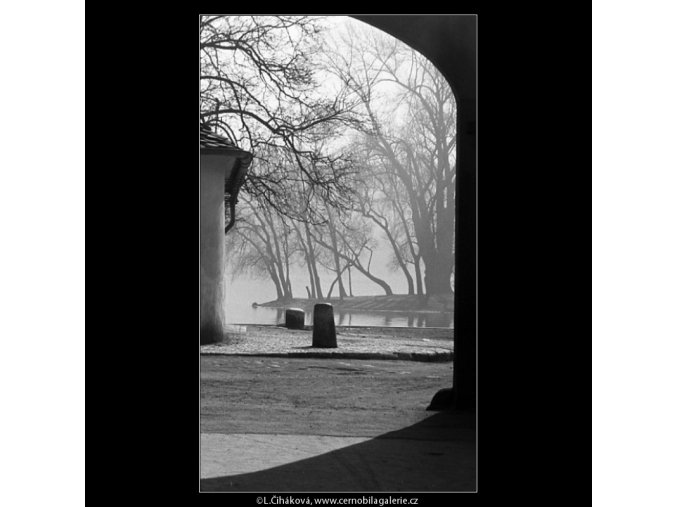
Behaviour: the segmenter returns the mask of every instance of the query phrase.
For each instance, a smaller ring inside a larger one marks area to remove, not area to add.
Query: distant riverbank
[[[379,312],[453,313],[453,294],[431,296],[427,298],[414,295],[400,295],[358,296],[341,298],[333,298],[322,300],[316,299],[298,298],[271,301],[260,304],[254,303],[254,306],[273,308],[287,308],[294,307],[301,308],[306,312],[311,311],[316,303],[324,302],[332,304],[336,310],[345,311]]]

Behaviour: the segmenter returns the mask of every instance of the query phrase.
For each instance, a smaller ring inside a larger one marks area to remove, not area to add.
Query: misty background
[[[320,300],[333,303],[338,325],[415,326],[452,327],[453,295],[456,103],[449,85],[430,62],[402,42],[357,20],[340,16],[203,16],[201,23],[201,85],[200,112],[202,123],[255,155],[236,207],[236,224],[227,237],[228,278],[225,310],[229,323],[279,324],[284,307],[309,305]]]

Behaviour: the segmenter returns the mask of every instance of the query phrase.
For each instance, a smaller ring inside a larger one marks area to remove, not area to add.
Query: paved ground
[[[409,361],[250,357],[203,355],[201,359],[201,491],[473,491],[475,487],[475,421],[473,413],[428,412],[424,409],[438,389],[451,386],[452,363],[428,363]]]
[[[201,346],[201,355],[228,355],[282,357],[313,357],[322,358],[407,360],[431,362],[447,362],[453,359],[453,330],[442,328],[353,328],[343,327],[337,328],[337,349],[321,349],[312,347],[312,330],[289,330],[283,327],[250,325],[252,326],[230,326],[229,342]]]

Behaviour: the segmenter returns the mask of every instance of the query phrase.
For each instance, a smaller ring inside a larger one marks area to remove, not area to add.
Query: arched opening
[[[307,230],[306,225],[300,226],[293,222],[293,217],[287,216],[290,221],[287,225],[282,219],[276,223],[277,217],[264,207],[251,207],[249,218],[253,218],[253,221],[257,220],[260,225],[269,224],[268,242],[274,255],[277,255],[277,250],[283,254],[279,258],[283,261],[276,264],[274,262],[264,266],[271,278],[277,277],[277,282],[275,286],[279,299],[284,299],[286,295],[285,290],[293,294],[293,281],[289,276],[290,266],[284,262],[285,258],[290,259],[289,255],[285,254],[285,249],[289,249],[289,238],[295,234],[301,241],[305,238],[305,249],[299,245],[299,250],[302,257],[308,258],[310,254],[309,249],[313,246],[319,245],[330,253],[332,249],[338,253],[345,250],[335,248],[335,243],[340,242],[341,233],[340,227],[346,223],[343,221],[345,215],[338,214],[332,217],[331,207],[319,205],[314,210],[309,206],[316,203],[308,202],[306,192],[306,186],[310,180],[302,177],[293,180],[293,174],[289,172],[284,172],[286,163],[296,163],[300,165],[311,160],[315,163],[325,164],[325,168],[330,167],[337,171],[332,173],[332,176],[341,175],[341,171],[353,161],[334,157],[334,153],[323,153],[319,155],[327,155],[324,159],[316,154],[315,159],[304,159],[303,155],[312,150],[307,149],[313,142],[321,143],[323,136],[328,137],[332,135],[332,129],[328,124],[326,130],[320,130],[319,135],[315,137],[304,138],[302,143],[296,146],[301,153],[292,153],[289,160],[283,160],[280,164],[270,163],[275,158],[271,156],[263,163],[268,164],[266,172],[264,173],[267,179],[258,190],[260,191],[264,201],[275,210],[275,205],[289,206],[286,211],[292,210],[298,213],[299,210],[307,212],[310,218],[317,218],[318,216],[324,220],[323,226],[325,227],[326,235],[318,239],[317,232]],[[415,132],[413,128],[408,139],[406,136],[397,136],[393,135],[397,127],[401,127],[404,121],[397,124],[397,114],[394,115],[396,121],[393,121],[392,130],[384,133],[379,131],[378,127],[382,127],[383,122],[373,122],[369,116],[370,112],[366,110],[366,117],[371,123],[370,125],[360,124],[357,130],[362,129],[362,135],[367,129],[374,139],[380,135],[388,142],[381,144],[381,152],[380,161],[383,166],[390,162],[391,168],[398,163],[404,165],[403,161],[412,166],[407,168],[406,174],[416,174],[412,169],[420,160],[421,156],[420,152],[417,153],[417,148],[420,148],[420,143],[413,142],[406,146],[407,141],[417,141],[416,136],[421,132]],[[460,326],[463,331],[463,335],[466,339],[465,344],[460,347],[458,343],[455,346],[457,355],[460,349],[466,349],[462,356],[467,358],[460,368],[455,365],[454,372],[455,399],[457,407],[468,406],[474,406],[475,393],[474,392],[474,386],[465,380],[475,376],[473,372],[470,376],[470,356],[468,326],[468,319],[464,321],[462,317],[455,316],[456,324],[454,327]],[[456,142],[465,146],[465,150],[459,149],[458,155],[454,154],[456,158],[457,171],[459,170],[461,151],[465,151],[462,161],[464,171],[468,171],[472,162],[472,170],[474,178],[474,110],[472,116],[473,120],[470,122],[461,123],[461,109],[465,110],[464,122],[468,117],[468,105],[467,94],[457,97],[453,107],[458,107],[459,123],[460,128],[453,135],[459,134]],[[346,274],[350,273],[346,265],[355,270],[357,267],[354,259],[341,258],[339,254],[337,259],[330,255],[328,258],[327,263],[330,267],[334,267],[337,276],[331,285],[332,289],[342,297],[347,298],[351,291],[350,286],[351,282],[349,278],[347,282],[340,276],[345,268]],[[365,88],[362,86],[373,84],[372,79],[378,80],[382,74],[376,73],[376,77],[369,72],[375,68],[368,65],[363,65],[365,71],[365,81],[357,83],[344,80],[344,84],[353,84],[352,92],[358,95],[362,91],[362,106],[369,105],[377,105],[369,100],[373,95],[375,90],[369,87]],[[391,183],[391,187],[385,187],[371,193],[361,194],[361,196],[366,198],[367,204],[373,204],[380,199],[386,200],[385,197],[392,197],[393,194],[388,191],[395,192],[397,182],[394,183],[386,181],[375,181],[379,178],[375,178],[372,180],[359,180],[364,189],[374,189],[374,186],[369,186],[378,183]],[[285,133],[284,143],[290,141],[293,143],[298,140],[298,136],[304,135],[308,130],[302,128],[297,132],[294,127],[299,127],[299,124],[293,125],[288,118],[284,118],[278,114],[276,120],[281,120],[281,122],[270,123],[266,128],[272,126],[274,131]],[[310,299],[313,295],[317,298],[321,290],[324,299],[329,291],[328,284],[323,284],[321,278],[319,283],[316,282],[319,274],[317,269],[308,269],[307,272],[308,287],[307,292]],[[467,238],[472,236],[471,241],[474,248],[474,230],[469,236],[467,227],[469,214],[464,213],[464,225],[456,223],[456,228],[453,227],[453,223],[446,229],[446,233],[453,235],[451,242],[453,254],[453,245],[461,242],[459,231],[464,230]],[[426,281],[424,275],[417,277],[415,274],[415,266],[410,262],[414,276],[410,276],[413,283],[409,284],[409,288],[414,287],[415,293],[417,285],[413,280],[420,280],[421,284],[427,288],[434,287],[436,283],[444,279],[446,275],[431,277]],[[303,405],[303,397],[307,396],[311,397],[317,394],[311,389],[308,391],[304,391],[299,398],[295,398],[294,393],[284,392],[284,396],[292,400],[294,409],[290,408],[291,413],[297,413]],[[385,30],[408,42],[417,39],[415,35],[411,38],[411,30],[404,29],[402,24],[398,27],[396,23]],[[266,194],[266,189],[269,190],[277,184],[281,189],[287,181],[291,181],[302,191],[296,193],[292,192],[282,192],[276,195]],[[459,292],[459,288],[465,287],[467,291],[469,277],[461,274],[457,268],[454,279],[457,297],[455,303],[458,312],[459,305],[458,296]],[[341,192],[332,193],[331,187],[329,184],[322,192],[318,192],[324,200],[332,200],[335,204],[340,205],[342,196]],[[449,200],[449,188],[448,186],[444,196],[445,190],[440,190],[447,202],[455,202],[452,211],[456,211],[460,209],[467,209],[469,201],[465,199],[464,204],[459,202],[458,198],[454,201]],[[245,134],[249,135],[245,116],[249,118],[252,111],[247,110],[246,114],[240,110],[240,119],[242,127],[240,134]],[[216,106],[216,110],[222,113],[233,108],[232,104],[227,104],[224,108],[224,103],[217,99],[211,102]],[[274,373],[276,365],[272,364],[256,363],[248,366],[255,368],[268,368],[268,373]],[[385,21],[386,16],[381,19],[366,19],[369,17],[357,17],[376,26],[382,21],[385,26],[390,22]],[[402,69],[398,64],[390,74],[391,81],[397,86],[398,74]],[[254,228],[250,228],[247,233],[243,235],[243,243],[252,243],[251,239],[256,232]],[[373,144],[369,147],[367,142],[362,137],[363,144],[362,148],[366,151],[368,155],[372,155],[375,150]],[[291,176],[290,180],[284,181],[275,178],[275,171],[282,169],[285,176]],[[359,372],[348,363],[342,369],[349,372],[348,375],[358,376]],[[268,154],[274,153],[277,148],[273,143],[268,143],[263,150],[268,150]],[[472,147],[473,153],[472,158],[468,155],[467,148],[471,147],[468,141],[472,137]],[[455,186],[458,185],[458,192],[460,192],[461,178],[456,174]],[[326,103],[327,113],[332,113],[331,107],[337,104]],[[318,364],[314,364],[304,369],[312,368],[321,370],[323,367]],[[465,92],[467,89],[467,80],[464,76],[464,85],[459,88]],[[224,121],[222,117],[217,116],[214,120],[216,125]],[[223,485],[223,481],[216,481],[214,484],[218,490]],[[214,419],[211,423],[217,426],[212,427],[212,431],[216,431],[219,423]],[[367,269],[367,273],[377,278],[379,278],[373,270]],[[404,194],[411,193],[416,194],[416,188],[412,187],[408,193],[406,188]],[[316,174],[311,172],[311,174],[305,174],[309,178],[313,176],[320,178],[321,174]],[[232,83],[225,83],[227,85],[236,88],[243,83],[236,84]],[[431,295],[435,296],[439,292],[444,292],[434,288]],[[459,397],[459,391],[458,387],[462,385],[466,386]],[[340,177],[330,183],[341,185]],[[302,224],[313,224],[311,220],[305,221],[296,221]],[[340,62],[338,60],[333,63],[340,64],[351,63],[351,60]],[[266,30],[266,25],[256,27],[256,30]],[[397,30],[402,30],[403,36],[401,37],[397,35]],[[268,376],[268,381],[273,382],[275,381],[273,376]],[[232,130],[231,135],[237,135],[232,126],[228,127]],[[224,85],[224,81],[217,79],[214,81],[219,81],[219,86]],[[368,160],[368,157],[360,157],[360,161]],[[455,55],[458,51],[452,49],[450,53]],[[465,259],[468,259],[468,250],[465,250]],[[378,113],[372,110],[373,116],[378,117]],[[312,123],[313,119],[307,119],[306,124]],[[383,208],[379,208],[379,213],[382,217]],[[460,249],[456,251],[457,256],[461,256]],[[468,315],[467,310],[470,306],[466,305],[465,315]],[[388,145],[392,153],[388,154],[388,148],[384,145]],[[412,372],[397,372],[406,375]],[[458,33],[454,33],[452,37],[459,37]],[[335,380],[340,380],[340,377],[331,377]],[[474,470],[474,464],[467,469]],[[470,185],[464,188],[470,190],[472,187]],[[393,204],[392,212],[397,212]],[[425,107],[423,109],[423,116],[426,114]],[[471,29],[474,41],[474,29]],[[391,104],[395,110],[397,104]],[[227,130],[224,126],[224,134],[227,134]],[[415,195],[411,202],[416,202]],[[457,257],[456,266],[460,264]],[[439,274],[435,269],[430,271]],[[434,63],[439,67],[439,61]],[[274,232],[279,232],[275,238]],[[428,35],[435,33],[428,31]],[[416,119],[415,115],[409,118]],[[474,340],[474,331],[471,339]],[[469,454],[465,457],[470,460]],[[245,193],[243,198],[248,198]],[[408,218],[413,222],[413,217]],[[423,122],[419,126],[424,127]],[[459,378],[459,372],[463,373]],[[405,72],[407,76],[411,73]],[[474,90],[472,96],[474,101]],[[330,165],[336,163],[335,167]],[[446,174],[448,175],[451,171],[449,170]],[[469,193],[463,194],[467,197]],[[472,304],[474,308],[474,297]],[[302,77],[299,74],[295,77]],[[471,206],[474,208],[474,201]],[[321,244],[317,239],[322,240]],[[417,28],[421,28],[420,23]],[[283,212],[281,216],[286,216]],[[473,265],[474,263],[474,253],[473,255]],[[475,276],[473,272],[470,276]],[[389,293],[386,291],[385,297]],[[412,322],[416,319],[412,317]],[[305,416],[301,415],[299,417],[303,418]],[[362,56],[366,55],[363,51]],[[371,148],[372,152],[367,151]],[[277,197],[281,200],[276,201]],[[345,314],[342,318],[346,319]],[[403,78],[405,82],[407,77]],[[455,87],[458,93],[458,87]],[[456,126],[456,120],[453,125]],[[464,139],[462,143],[458,142]],[[326,180],[320,182],[323,184]],[[332,226],[334,229],[332,235]],[[403,235],[406,236],[406,230]],[[448,276],[451,277],[451,271]],[[304,414],[310,417],[310,414]],[[448,47],[445,51],[449,51]],[[313,213],[317,215],[313,217]],[[466,36],[468,32],[466,29]],[[362,267],[364,270],[364,263]],[[383,163],[384,159],[386,164]]]
[[[477,401],[477,253],[476,249],[477,233],[477,143],[476,139],[477,105],[477,15],[417,16],[393,16],[361,15],[355,17],[399,38],[426,56],[440,71],[451,85],[457,100],[457,135],[456,264],[454,320],[455,340],[454,380],[453,405],[459,408],[475,408]]]
[[[210,19],[205,23],[201,117],[205,122],[256,157],[242,194],[238,224],[229,237],[229,265],[234,275],[227,300],[230,324],[275,324],[272,308],[297,303],[295,299],[330,300],[357,325],[386,325],[389,320],[405,326],[415,324],[452,326],[455,241],[456,103],[450,86],[431,62],[406,44],[361,22],[343,16],[300,21],[236,16]],[[389,311],[389,319],[364,319],[369,312]],[[300,42],[312,29],[323,30],[312,42]],[[392,296],[376,302],[351,298],[377,295]],[[294,44],[284,46],[277,36],[284,31]],[[278,42],[274,48],[261,43],[260,36]],[[228,34],[238,34],[237,43],[226,39]]]

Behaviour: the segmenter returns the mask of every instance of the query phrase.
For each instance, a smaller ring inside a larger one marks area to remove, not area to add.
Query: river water
[[[251,306],[255,302],[260,304],[277,299],[274,286],[268,279],[253,279],[247,276],[228,276],[226,292],[226,314],[228,324],[266,324],[275,325],[284,322],[284,309]],[[453,317],[451,313],[432,312],[377,312],[344,310],[344,311],[335,310],[335,324],[342,326],[426,327],[453,327]],[[383,294],[382,289],[364,277],[353,275],[353,292],[355,296]],[[292,276],[292,285],[295,297],[305,297],[305,287],[308,283],[307,275],[298,269]],[[407,294],[406,280],[392,275],[387,280],[395,293]],[[312,316],[309,311],[306,316],[306,324],[312,324]],[[330,282],[326,282],[324,290],[328,289]],[[336,287],[333,296],[338,296]]]

